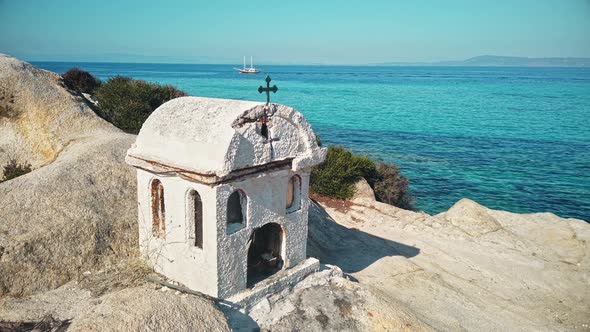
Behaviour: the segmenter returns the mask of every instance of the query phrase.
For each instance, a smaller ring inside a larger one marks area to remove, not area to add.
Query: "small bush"
[[[3,166],[3,176],[0,180],[0,183],[13,179],[17,177],[31,172],[31,165],[27,163],[20,164],[14,159],[10,159],[7,164]]]
[[[17,116],[19,112],[14,108],[15,102],[15,95],[10,91],[6,88],[0,86],[0,117],[13,118]]]
[[[69,88],[75,91],[91,94],[93,94],[96,88],[98,88],[101,84],[100,80],[93,76],[88,72],[75,67],[69,70],[62,75],[65,85]]]
[[[329,146],[326,160],[321,164],[313,168],[311,174],[311,190],[317,194],[329,197],[341,199],[351,199],[355,192],[354,184],[362,177],[370,179],[376,178],[376,167],[374,162],[366,156],[355,155],[341,146]]]
[[[413,208],[413,201],[409,189],[409,180],[404,176],[400,174],[400,169],[395,164],[389,163],[379,163],[377,166],[377,178],[374,183],[374,191],[377,200],[382,202],[402,208],[412,210]]]
[[[139,80],[132,79],[128,77],[116,76],[100,86],[97,90],[95,95],[100,109],[100,115],[117,127],[129,133],[137,134],[144,122],[155,109],[165,102],[178,97],[186,96],[186,93],[169,85],[159,85]]]
[[[354,184],[363,176],[373,189],[377,200],[395,206],[406,209],[413,209],[413,200],[409,188],[409,180],[401,174],[400,170],[394,163],[377,163],[365,156],[356,155],[340,146],[329,146],[326,161],[314,167],[311,173],[311,191],[320,195],[340,199],[351,199],[355,192]]]

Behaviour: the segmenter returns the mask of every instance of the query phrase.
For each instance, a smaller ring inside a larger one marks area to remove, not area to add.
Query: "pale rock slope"
[[[462,199],[446,212],[435,216],[404,210],[374,201],[371,197],[358,197],[348,204],[336,204],[332,201],[323,202],[325,213],[318,204],[311,215],[310,250],[321,262],[339,265],[345,273],[349,273],[374,294],[393,305],[403,307],[431,328],[446,330],[586,330],[590,328],[590,260],[589,256],[590,226],[582,220],[561,218],[551,213],[518,214],[490,209],[468,199]],[[320,224],[331,229],[320,233],[330,234],[320,239],[313,238]],[[344,231],[326,222],[325,218],[332,218]]]
[[[30,162],[35,166],[47,165],[25,175],[0,184],[0,214],[2,218],[0,225],[0,295],[6,293],[21,295],[58,286],[87,270],[121,258],[136,255],[136,249],[129,246],[129,242],[137,241],[137,234],[131,230],[136,226],[135,178],[134,172],[128,168],[118,166],[135,136],[125,134],[95,115],[92,110],[62,86],[59,75],[35,67],[12,57],[0,55],[0,89],[3,96],[15,96],[8,103],[6,99],[0,102],[0,166],[11,156],[22,162]]]
[[[18,161],[31,163],[34,168],[52,162],[67,145],[77,140],[93,136],[99,133],[114,133],[119,131],[108,123],[97,117],[94,113],[84,102],[82,97],[71,94],[64,86],[59,74],[40,69],[17,59],[0,53],[0,165],[4,165],[9,158],[14,158]]]

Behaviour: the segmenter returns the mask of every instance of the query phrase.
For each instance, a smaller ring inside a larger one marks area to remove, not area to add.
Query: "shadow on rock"
[[[355,273],[365,268],[383,257],[392,256],[414,257],[420,253],[421,249],[378,237],[353,228],[351,229],[338,224],[318,203],[312,200],[309,211],[309,226],[307,248],[308,255],[319,259],[322,263],[327,264],[338,265],[345,273]]]
[[[260,331],[260,328],[257,322],[253,320],[250,316],[240,311],[238,307],[231,303],[218,303],[218,308],[223,312],[232,331]]]

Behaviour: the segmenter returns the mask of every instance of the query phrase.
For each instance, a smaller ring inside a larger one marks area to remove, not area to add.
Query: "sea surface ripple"
[[[268,73],[280,89],[271,100],[295,107],[306,116],[325,144],[338,144],[380,160],[395,162],[410,179],[417,208],[433,214],[446,210],[460,198],[467,197],[491,208],[520,212],[552,212],[563,217],[574,217],[590,221],[590,68],[426,67],[330,66],[263,66],[263,75],[241,75],[232,70],[232,65],[209,65],[34,62],[37,66],[61,73],[74,66],[87,70],[104,80],[117,75],[174,85],[192,95],[264,101],[256,90]]]

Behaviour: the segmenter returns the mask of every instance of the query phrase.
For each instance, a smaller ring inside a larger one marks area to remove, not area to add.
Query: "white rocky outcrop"
[[[376,201],[375,194],[373,190],[370,186],[368,182],[363,178],[360,178],[362,179],[356,182],[358,183],[355,183],[355,193],[352,199],[352,201],[360,201],[365,200],[369,202],[374,202]]]
[[[37,68],[27,63],[0,53],[0,165],[4,165],[9,158],[14,158],[21,163],[31,163],[34,168],[50,163],[55,160],[61,151],[70,144],[78,140],[102,134],[119,132],[115,127],[99,118],[84,101],[83,97],[72,94],[64,86],[61,78],[58,74]]]
[[[59,75],[35,67],[12,57],[0,55],[0,89],[5,96],[14,96],[9,102],[5,99],[0,102],[0,165],[11,157],[21,162],[29,162],[40,168],[28,174],[0,184],[0,279],[0,294],[24,294],[56,287],[73,278],[83,271],[126,257],[134,256],[137,250],[127,244],[137,240],[137,232],[131,232],[132,227],[136,227],[135,208],[135,179],[133,170],[119,165],[135,136],[123,133],[99,117],[79,98],[63,87]]]
[[[43,317],[60,322],[67,327],[67,331],[78,331],[82,332],[95,331],[177,331],[181,330],[192,331],[231,331],[224,315],[217,307],[213,301],[201,297],[180,293],[173,290],[146,284],[111,291],[107,294],[99,297],[86,289],[82,289],[72,281],[57,289],[31,296],[19,301],[10,299],[4,301],[0,310],[0,321],[21,322],[39,321]]]
[[[590,276],[590,225],[582,220],[562,218],[550,213],[519,214],[489,209],[468,199],[462,199],[446,212],[435,216],[404,210],[381,203],[357,199],[344,209],[327,201],[310,209],[310,240],[308,254],[319,258],[321,262],[338,265],[345,273],[349,273],[374,294],[395,303],[414,315],[424,324],[438,330],[544,330],[587,329],[590,309],[590,290],[587,286]]]

